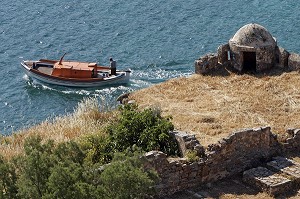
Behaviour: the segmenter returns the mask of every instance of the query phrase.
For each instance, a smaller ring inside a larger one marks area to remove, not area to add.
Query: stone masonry
[[[189,151],[195,151],[200,158],[203,153],[204,153],[204,148],[199,142],[196,138],[195,135],[188,134],[187,132],[178,131],[174,131],[173,133],[172,131],[173,137],[174,135],[176,139],[179,146],[180,152],[182,156],[185,156],[186,152]]]
[[[196,60],[195,65],[195,70],[196,74],[205,74],[212,70],[217,69],[218,65],[218,55],[216,54],[211,53],[202,57],[198,60]]]
[[[249,170],[243,172],[243,181],[248,184],[262,191],[264,191],[275,197],[281,194],[284,194],[299,187],[300,177],[300,164],[286,158],[278,156],[273,158],[272,160],[265,165],[267,167],[261,167],[253,168]]]
[[[288,61],[289,69],[292,70],[299,70],[300,68],[300,55],[295,53],[291,53],[289,57],[288,56]]]
[[[146,169],[155,169],[159,175],[161,180],[156,186],[157,193],[160,197],[173,194],[173,193],[197,186],[213,182],[242,173],[247,170],[268,164],[269,166],[263,170],[268,169],[276,175],[270,179],[274,179],[274,183],[267,183],[269,178],[262,178],[259,182],[254,183],[259,189],[264,190],[273,195],[279,194],[291,188],[291,183],[295,183],[292,179],[299,179],[295,176],[300,172],[300,166],[298,172],[298,165],[288,169],[280,158],[271,159],[279,155],[298,149],[300,145],[300,129],[289,129],[287,132],[287,140],[283,143],[278,141],[277,136],[272,133],[270,127],[260,127],[262,128],[246,129],[235,132],[226,138],[221,139],[218,143],[209,145],[205,150],[193,135],[189,135],[184,132],[174,132],[173,134],[179,143],[183,156],[186,149],[197,151],[198,156],[200,157],[199,161],[191,162],[184,158],[168,158],[167,155],[159,151],[151,151],[145,154],[146,160],[144,164]],[[293,176],[291,173],[295,173],[294,178],[288,178],[291,182],[277,175],[279,169],[279,173],[285,172],[289,175]],[[285,170],[278,166],[274,166],[273,160],[277,160],[277,165],[284,165]],[[281,179],[284,185],[276,185]],[[257,181],[255,178],[251,181]],[[270,169],[271,165],[274,168]]]
[[[169,159],[166,155],[158,151],[151,151],[146,154],[146,158],[145,167],[155,169],[158,173],[161,179],[160,183],[156,186],[159,196],[170,195],[178,191],[181,191],[194,186],[213,182],[241,173],[246,170],[260,165],[268,161],[272,158],[285,151],[292,150],[292,148],[287,147],[288,143],[279,143],[276,136],[271,133],[270,127],[261,127],[263,128],[248,129],[242,130],[234,133],[230,136],[221,140],[215,144],[209,145],[206,150],[199,146],[199,142],[188,142],[179,146],[189,147],[195,150],[198,148],[191,145],[191,143],[199,147],[198,155],[199,153],[200,160],[196,162],[188,162],[185,158],[173,159]],[[291,141],[297,137],[291,137],[290,144],[295,144]]]
[[[283,157],[274,157],[273,160],[267,163],[267,168],[274,171],[283,173],[290,177],[291,179],[297,183],[299,183],[300,181],[300,164],[297,163],[293,161]]]
[[[243,174],[243,180],[244,182],[256,187],[257,188],[273,196],[276,196],[292,189],[292,181],[286,177],[281,175],[278,173],[272,171],[264,167],[258,167],[245,171]]]

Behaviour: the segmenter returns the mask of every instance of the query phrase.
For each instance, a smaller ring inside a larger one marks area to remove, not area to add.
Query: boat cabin
[[[75,62],[71,62],[68,61],[64,62],[56,62],[54,65],[52,73],[53,76],[63,77],[70,78],[90,78],[97,77],[97,64],[95,63],[91,63]]]

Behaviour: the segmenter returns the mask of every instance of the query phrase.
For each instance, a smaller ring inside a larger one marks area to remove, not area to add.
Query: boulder
[[[300,55],[295,53],[291,53],[288,59],[288,68],[291,70],[299,70],[300,68]]]

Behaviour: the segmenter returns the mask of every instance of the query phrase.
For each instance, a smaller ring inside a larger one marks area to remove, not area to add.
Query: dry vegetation
[[[271,71],[266,74],[253,75],[249,74],[238,75],[227,71],[227,74],[201,76],[203,75],[193,75],[187,78],[172,79],[168,81],[133,93],[130,98],[135,100],[141,107],[152,106],[157,106],[161,108],[163,115],[171,115],[176,129],[186,131],[196,135],[198,139],[204,146],[213,143],[239,129],[266,126],[270,126],[273,133],[284,135],[287,128],[300,127],[300,76],[298,72],[293,72]]]
[[[10,136],[5,137],[1,137],[0,142],[0,154],[6,158],[10,158],[14,156],[23,152],[23,144],[25,139],[33,135],[40,135],[44,140],[51,139],[58,143],[66,141],[74,140],[78,139],[82,136],[89,134],[98,133],[111,121],[115,119],[117,114],[113,111],[107,111],[107,107],[103,102],[100,106],[99,103],[96,99],[92,98],[87,98],[78,104],[77,108],[74,111],[74,113],[63,116],[59,116],[53,119],[44,121],[40,124],[14,133]]]

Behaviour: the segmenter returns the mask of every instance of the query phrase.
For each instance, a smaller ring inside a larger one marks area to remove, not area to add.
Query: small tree
[[[67,164],[71,163],[69,162],[80,164],[78,165],[82,165],[84,164],[84,160],[86,156],[85,152],[81,149],[80,145],[73,141],[69,141],[69,142],[60,143],[53,151],[53,154],[56,159],[57,162],[63,162]]]
[[[120,108],[120,115],[117,121],[113,123],[106,128],[106,136],[102,133],[86,136],[81,143],[87,154],[87,159],[94,163],[106,163],[110,162],[115,152],[121,152],[135,145],[139,147],[144,151],[159,150],[169,155],[178,155],[179,152],[177,142],[173,136],[168,133],[174,129],[174,125],[170,122],[170,118],[165,118],[161,116],[159,111],[151,109],[146,109],[142,111],[138,110],[136,105],[126,105]]]
[[[102,132],[99,133],[86,136],[82,139],[80,143],[82,147],[86,154],[86,156],[85,161],[93,164],[97,163],[104,164],[110,162],[112,159],[114,150],[112,145],[111,145],[109,136],[105,136]]]
[[[87,182],[83,175],[85,168],[78,164],[74,163],[67,164],[69,165],[58,164],[53,168],[47,184],[48,188],[48,193],[42,198],[50,198],[48,199],[57,198],[76,198],[87,199],[96,198],[95,194],[96,188],[93,184]]]
[[[54,156],[57,163],[55,165],[51,170],[51,174],[48,179],[47,186],[48,193],[44,194],[43,198],[80,198],[84,199],[97,198],[96,193],[96,187],[93,183],[92,169],[88,167],[88,165],[84,163],[85,157],[85,153],[81,149],[77,143],[72,141],[70,142],[62,143],[57,146],[54,151]]]
[[[132,198],[148,198],[155,193],[153,187],[155,183],[158,178],[156,173],[152,172],[146,172],[143,167],[140,155],[136,154],[130,157],[130,156],[118,153],[116,153],[114,159],[110,164],[106,166],[100,178],[101,182],[100,191],[105,198],[113,199]]]
[[[14,167],[1,156],[0,157],[0,198],[9,198],[9,199],[13,198],[17,198],[17,188],[16,184],[17,178]]]
[[[25,156],[19,158],[17,162],[19,168],[20,176],[17,182],[18,190],[19,191],[18,195],[22,198],[42,198],[43,194],[47,192],[47,182],[49,177],[51,173],[51,169],[55,163],[52,155],[53,151],[52,151],[54,146],[53,141],[49,141],[42,145],[42,139],[38,136],[34,136],[25,140],[24,146],[25,152]]]

